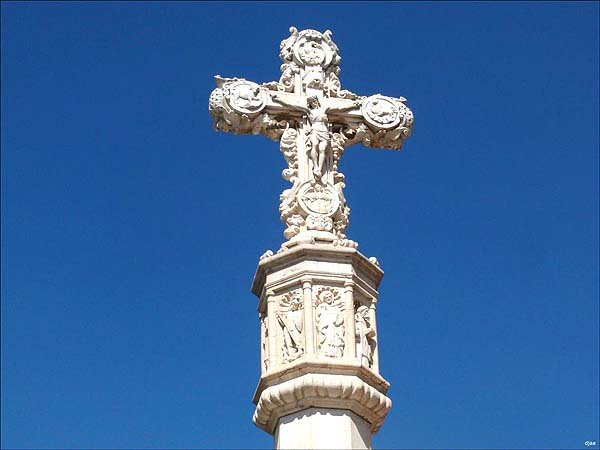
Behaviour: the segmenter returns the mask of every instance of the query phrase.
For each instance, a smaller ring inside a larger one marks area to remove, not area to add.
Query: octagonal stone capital
[[[280,418],[298,411],[313,407],[349,410],[366,420],[369,424],[373,433],[378,431],[391,407],[391,399],[356,376],[334,374],[310,373],[269,387],[261,392],[253,418],[255,424],[269,433],[274,434],[278,422]]]

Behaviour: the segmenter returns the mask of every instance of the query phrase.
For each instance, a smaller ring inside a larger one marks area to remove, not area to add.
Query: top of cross
[[[209,109],[215,129],[240,134],[262,134],[280,141],[281,150],[289,166],[283,172],[283,177],[294,185],[281,194],[280,216],[287,227],[284,234],[290,241],[281,248],[286,248],[299,242],[317,242],[356,246],[354,242],[347,240],[344,232],[348,224],[349,209],[343,196],[344,176],[338,170],[338,164],[345,147],[358,143],[371,147],[400,149],[404,140],[412,133],[413,116],[403,97],[395,98],[381,95],[361,96],[341,88],[339,77],[341,56],[329,30],[322,33],[311,29],[300,31],[291,26],[289,36],[280,44],[281,75],[279,80],[260,84],[241,78],[224,78],[216,75],[217,88],[210,94]]]

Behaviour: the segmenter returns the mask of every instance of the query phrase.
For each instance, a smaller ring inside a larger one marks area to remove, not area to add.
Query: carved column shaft
[[[268,350],[270,366],[272,368],[277,366],[280,362],[280,358],[277,346],[277,326],[275,306],[276,299],[273,292],[269,291],[267,294],[267,304],[268,336]]]
[[[345,322],[345,331],[346,351],[344,356],[348,360],[356,360],[357,357],[356,352],[355,320],[354,313],[354,307],[353,282],[346,282],[344,286],[344,300]]]
[[[268,351],[268,324],[265,322],[268,320],[265,314],[259,313],[259,319],[261,327],[261,339],[260,352],[261,372],[267,372],[269,358]]]
[[[305,355],[314,355],[315,351],[314,332],[314,320],[312,300],[312,283],[308,280],[304,280],[302,284],[303,294],[304,308],[305,342]]]
[[[376,319],[376,302],[372,301],[369,308],[369,315],[371,322],[371,327],[375,330],[375,334],[373,338],[375,345],[372,356],[372,370],[377,373],[379,373],[379,356],[378,351],[379,347],[378,340],[378,333]]]

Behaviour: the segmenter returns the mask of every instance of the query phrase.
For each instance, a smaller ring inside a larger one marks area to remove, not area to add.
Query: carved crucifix
[[[337,168],[345,147],[359,143],[368,147],[400,149],[404,140],[412,133],[413,114],[405,104],[406,99],[380,95],[360,96],[341,88],[339,76],[339,50],[332,40],[330,30],[323,33],[312,30],[299,31],[291,26],[289,37],[280,44],[281,74],[279,81],[260,84],[240,78],[223,78],[216,75],[217,88],[210,94],[209,109],[215,129],[238,134],[263,134],[280,142],[280,147],[288,165],[281,175],[293,184],[280,195],[280,216],[286,227],[283,235],[289,240],[282,245],[283,250],[299,243],[310,242],[356,247],[356,243],[347,239],[345,234],[350,212],[343,194],[344,176]]]

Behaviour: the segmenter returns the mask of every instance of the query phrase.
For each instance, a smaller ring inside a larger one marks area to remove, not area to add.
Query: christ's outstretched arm
[[[290,103],[280,98],[278,95],[275,94],[271,96],[271,99],[275,102],[288,107],[291,109],[305,113],[309,113],[309,109],[305,107]]]
[[[361,101],[356,101],[352,102],[352,104],[348,106],[344,107],[330,107],[326,108],[326,112],[343,112],[359,108],[361,105]]]

